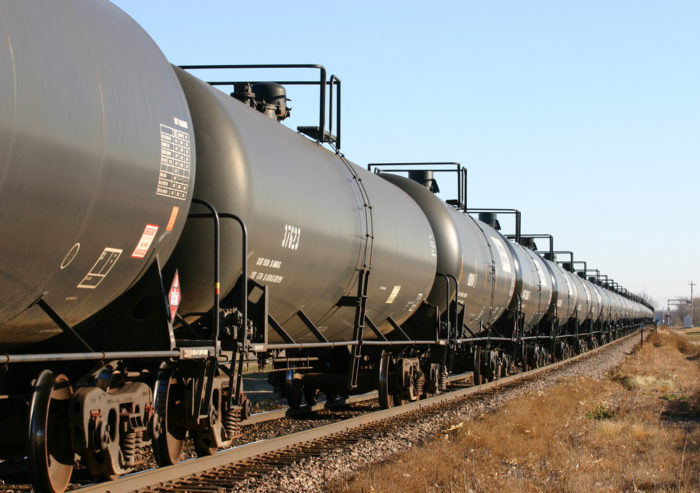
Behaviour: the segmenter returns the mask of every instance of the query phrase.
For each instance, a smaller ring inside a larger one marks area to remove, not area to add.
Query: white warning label
[[[159,175],[156,194],[181,200],[186,200],[188,193],[191,172],[190,137],[189,133],[160,123],[161,145],[161,157]]]
[[[109,273],[124,250],[106,247],[89,272],[78,285],[77,288],[90,289],[95,289]]]
[[[158,231],[159,227],[158,225],[147,224],[141,237],[135,249],[131,255],[132,258],[144,258],[154,239]]]

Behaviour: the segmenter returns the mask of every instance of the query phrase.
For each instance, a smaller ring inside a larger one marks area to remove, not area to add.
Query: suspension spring
[[[234,439],[238,437],[240,432],[239,427],[239,423],[241,419],[242,407],[240,406],[233,406],[224,413],[223,422],[223,427],[227,434],[229,439]]]
[[[138,454],[138,445],[137,441],[136,432],[131,432],[129,433],[122,433],[120,437],[120,447],[122,451],[123,456],[125,465],[129,466],[133,466],[136,462],[136,457]]]
[[[438,388],[440,391],[444,391],[446,389],[447,385],[447,372],[444,366],[440,369],[438,384]]]
[[[423,389],[425,377],[421,376],[418,378],[416,378],[415,383],[414,385],[416,398],[420,399],[423,393]]]
[[[144,458],[144,449],[146,446],[143,440],[143,430],[139,430],[131,432],[120,434],[120,446],[123,456],[124,462],[124,466],[134,466],[143,462]]]

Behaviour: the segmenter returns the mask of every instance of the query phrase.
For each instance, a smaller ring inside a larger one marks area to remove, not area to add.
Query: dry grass
[[[571,378],[543,393],[515,398],[496,412],[479,417],[445,432],[432,443],[396,456],[393,461],[375,467],[353,480],[336,482],[327,488],[334,492],[511,491],[563,491],[578,492],[601,491],[700,491],[700,347],[669,331],[651,334],[646,343],[623,362],[610,379],[598,382],[586,377]]]
[[[690,329],[684,329],[683,331],[686,337],[691,341],[696,343],[700,342],[700,328],[698,327],[694,327]]]

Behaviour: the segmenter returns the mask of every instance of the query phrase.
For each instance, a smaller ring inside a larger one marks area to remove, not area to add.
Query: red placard
[[[179,304],[181,300],[181,295],[179,277],[177,270],[176,270],[168,295],[168,301],[169,305],[171,322],[174,320]]]

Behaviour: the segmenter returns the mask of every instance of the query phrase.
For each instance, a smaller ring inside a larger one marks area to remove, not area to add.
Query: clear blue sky
[[[343,80],[343,151],[357,164],[381,161],[459,161],[469,168],[469,205],[473,207],[512,207],[523,211],[523,232],[554,234],[556,249],[574,250],[577,257],[611,276],[630,290],[649,294],[660,307],[670,297],[689,296],[688,280],[700,281],[700,2],[696,1],[393,1],[256,2],[159,0],[118,0],[114,2],[140,23],[174,64],[235,63],[321,63]],[[291,125],[315,123],[316,100],[307,93],[290,91],[295,118]],[[311,77],[309,72],[285,77]],[[513,228],[505,218],[504,230]]]

